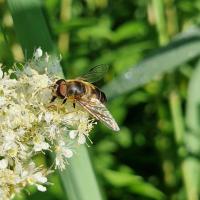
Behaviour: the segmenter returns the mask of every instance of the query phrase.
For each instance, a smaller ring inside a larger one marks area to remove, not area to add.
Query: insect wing
[[[84,80],[89,82],[92,83],[96,82],[103,78],[106,73],[107,73],[109,66],[106,64],[100,64],[102,65],[98,65],[92,68],[84,75],[77,79],[79,79]]]
[[[78,100],[78,103],[92,115],[92,116],[101,121],[108,127],[115,131],[119,131],[120,130],[119,127],[114,119],[110,113],[107,109],[104,104],[103,104],[97,99],[93,98],[89,100],[82,99]]]

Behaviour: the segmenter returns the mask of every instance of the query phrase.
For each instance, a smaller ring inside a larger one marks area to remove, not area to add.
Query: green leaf
[[[200,152],[200,94],[199,90],[200,76],[200,62],[199,62],[196,69],[194,71],[189,84],[188,93],[187,103],[186,118],[186,124],[185,143],[187,150],[188,154],[184,160],[183,162],[184,178],[186,189],[187,195],[189,200],[196,200],[200,198],[199,193],[200,195],[200,162],[199,158]]]
[[[138,195],[160,200],[165,198],[164,194],[159,190],[149,183],[145,182],[141,177],[137,176],[132,173],[124,171],[118,171],[106,170],[104,174],[105,178],[113,185],[116,187],[122,188],[126,188],[131,192]]]
[[[44,16],[42,12],[42,6],[41,1],[37,0],[8,0],[9,8],[13,18],[14,23],[14,27],[21,44],[25,53],[26,51],[29,58],[32,56],[33,50],[39,46],[45,51],[52,53],[55,52],[55,48],[50,36]],[[65,171],[61,173],[61,177],[65,191],[67,192],[68,199],[73,200],[84,200],[93,199],[98,200],[102,199],[98,186],[90,161],[86,147],[82,146],[78,151],[76,156],[70,160],[70,164]],[[57,73],[61,73],[61,67],[58,65],[51,65],[53,67],[57,66]]]
[[[121,95],[142,86],[150,81],[163,74],[174,70],[182,64],[200,55],[200,29],[196,29],[183,34],[178,37],[168,45],[166,47],[158,49],[154,54],[145,59],[135,66],[132,67],[127,71],[122,74],[111,82],[106,85],[103,89],[107,94],[108,98],[113,98],[117,96]]]
[[[147,28],[144,23],[139,22],[135,22],[131,21],[121,25],[116,31],[112,33],[112,41],[115,42],[119,42],[123,40],[130,39],[134,37],[141,37],[147,34],[148,34],[148,32]]]
[[[8,0],[9,9],[10,9],[14,23],[16,33],[22,47],[28,57],[32,57],[33,50],[40,46],[44,51],[53,52],[55,51],[55,47],[53,43],[42,12],[42,1],[38,0],[27,0],[29,1],[23,0]]]
[[[102,18],[98,20],[98,23],[97,23],[93,26],[83,28],[78,31],[78,35],[81,40],[81,41],[90,40],[92,39],[90,38],[97,39],[111,39],[112,35],[112,33],[110,29],[110,19],[106,18]]]
[[[55,28],[56,33],[60,33],[64,32],[65,33],[67,31],[71,31],[87,27],[90,27],[94,25],[98,22],[95,18],[91,18],[91,17],[89,18],[73,18],[69,21],[64,23],[62,22],[59,23],[54,25],[54,30]]]
[[[31,58],[35,49],[39,47],[41,47],[44,52],[47,52],[51,54],[51,55],[55,55],[56,51],[55,47],[52,40],[44,17],[42,11],[42,4],[40,0],[28,0],[30,1],[22,0],[8,0],[8,3],[11,14],[13,19],[15,31],[22,47],[25,55],[25,58]],[[59,67],[55,67],[55,66],[56,58],[55,60],[53,56],[52,61],[51,60],[52,65],[48,67],[49,72],[60,75],[62,74],[62,70],[58,63],[56,63]],[[43,65],[43,69],[39,71],[44,71],[45,65]]]
[[[89,156],[88,155],[87,150],[84,146],[80,146],[76,153],[76,155],[71,159],[73,160],[67,168],[68,169],[60,173],[63,184],[66,191],[68,195],[70,200],[87,200],[91,199],[100,200],[102,199],[101,194],[99,190],[96,178],[94,173],[93,172],[92,167]]]

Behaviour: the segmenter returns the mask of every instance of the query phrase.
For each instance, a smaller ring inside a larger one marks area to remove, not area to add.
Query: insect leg
[[[54,102],[57,97],[58,96],[52,96],[50,103]]]
[[[76,105],[74,101],[73,104],[74,109]]]
[[[65,97],[62,103],[62,104],[66,103],[67,99],[67,97]]]

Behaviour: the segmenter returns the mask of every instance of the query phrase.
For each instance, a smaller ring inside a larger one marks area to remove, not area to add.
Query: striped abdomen
[[[86,95],[88,94],[89,98],[94,98],[98,99],[101,103],[105,103],[107,100],[105,94],[99,89],[93,85],[91,86],[93,87],[86,87],[87,90]]]

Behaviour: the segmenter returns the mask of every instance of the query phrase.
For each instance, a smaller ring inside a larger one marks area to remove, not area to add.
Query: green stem
[[[165,0],[166,4],[166,11],[167,25],[167,29],[170,36],[171,37],[172,37],[178,33],[178,23],[177,14],[176,7],[174,1],[175,0]]]
[[[184,122],[183,115],[181,107],[181,100],[178,93],[174,90],[170,95],[170,106],[172,115],[173,125],[174,123],[175,138],[178,150],[178,155],[179,157],[182,174],[188,200],[198,200],[198,191],[197,187],[198,183],[195,183],[195,180],[198,180],[198,175],[199,167],[199,163],[196,159],[191,156],[187,155],[187,150],[185,146],[185,142],[184,138],[186,137],[185,133],[186,133]]]
[[[62,0],[61,3],[61,7],[60,18],[62,23],[67,23],[71,17],[71,0]],[[69,33],[62,33],[59,35],[58,44],[60,52],[64,55],[65,54],[69,51]]]
[[[162,45],[164,45],[168,43],[169,42],[169,38],[167,33],[167,29],[165,15],[164,8],[164,4],[163,0],[153,0],[153,4],[154,10],[156,21],[156,25],[159,36],[159,43]]]
[[[173,125],[174,123],[175,139],[178,146],[179,147],[181,147],[183,145],[184,139],[184,131],[185,133],[184,122],[183,115],[181,107],[181,101],[179,96],[177,92],[176,91],[172,91],[169,98],[170,103],[170,107],[172,115]]]

